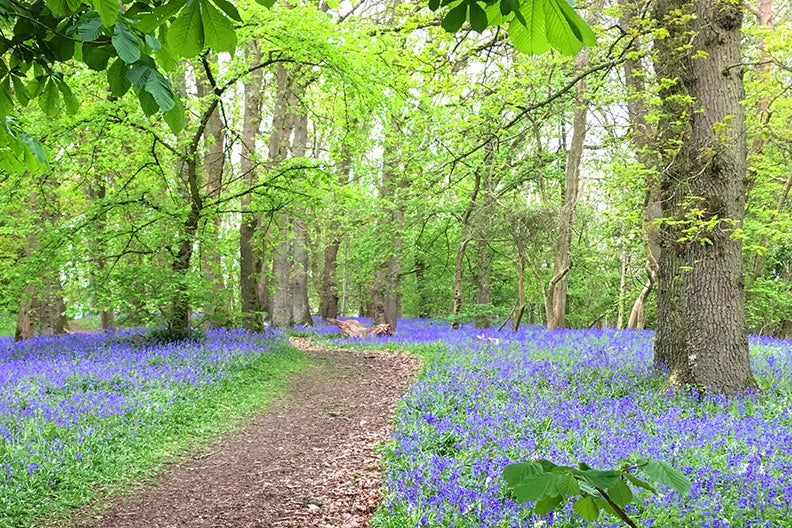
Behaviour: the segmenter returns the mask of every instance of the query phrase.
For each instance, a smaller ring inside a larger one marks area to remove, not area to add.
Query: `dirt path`
[[[286,398],[255,418],[240,432],[216,444],[206,453],[182,464],[160,478],[158,483],[124,499],[79,524],[83,528],[165,528],[342,527],[347,528],[365,526],[380,497],[381,469],[375,448],[387,438],[394,408],[419,369],[418,359],[401,353],[326,350],[313,347],[305,339],[293,339],[293,344],[306,351],[315,367],[294,376]]]

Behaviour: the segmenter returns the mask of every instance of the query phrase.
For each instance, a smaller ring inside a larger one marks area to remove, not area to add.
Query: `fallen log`
[[[391,336],[394,332],[393,326],[389,324],[379,324],[369,328],[364,327],[361,323],[353,319],[345,320],[341,320],[330,318],[326,318],[327,322],[339,328],[344,336],[352,338],[362,338],[373,335],[380,337],[386,335]]]

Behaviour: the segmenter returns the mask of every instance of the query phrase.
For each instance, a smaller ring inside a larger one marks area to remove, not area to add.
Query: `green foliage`
[[[485,2],[474,0],[429,0],[429,8],[434,11],[446,6],[450,7],[443,17],[442,28],[451,33],[457,33],[467,19],[474,31],[481,33],[488,27],[508,24],[509,39],[519,51],[529,54],[542,54],[551,47],[565,55],[573,55],[580,51],[584,45],[593,46],[596,41],[593,31],[573,8],[564,0],[493,0]]]
[[[636,460],[626,460],[616,470],[596,470],[581,462],[577,467],[559,466],[548,460],[543,459],[508,465],[503,472],[503,477],[518,502],[534,501],[534,511],[538,514],[546,514],[574,498],[573,510],[587,522],[597,521],[600,511],[614,515],[631,526],[636,526],[624,509],[636,498],[628,484],[657,493],[650,482],[657,482],[683,494],[692,484],[683,474],[663,461],[645,458]],[[632,473],[641,469],[648,479],[642,481]]]
[[[13,39],[5,39],[0,48],[0,119],[14,115],[16,105],[26,107],[33,98],[49,117],[54,117],[64,106],[71,115],[77,112],[80,103],[71,88],[72,80],[63,75],[62,66],[74,58],[93,70],[103,71],[112,63],[108,76],[108,83],[114,96],[118,97],[137,81],[140,105],[149,116],[161,111],[175,134],[184,126],[183,107],[162,71],[172,69],[175,63],[173,57],[195,57],[206,48],[233,53],[236,48],[236,24],[243,21],[233,4],[225,0],[165,1],[139,0],[123,5],[113,0],[95,0],[86,3],[63,0],[31,1],[0,2],[0,16],[13,27]],[[0,126],[0,169],[7,172],[42,169],[43,148],[29,135]],[[134,73],[138,67],[149,73],[141,84],[141,76]],[[168,45],[163,49],[161,37]]]

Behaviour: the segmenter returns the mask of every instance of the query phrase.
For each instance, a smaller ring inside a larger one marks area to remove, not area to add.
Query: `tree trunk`
[[[61,294],[62,286],[59,278],[53,275],[48,275],[43,278],[41,286],[39,289],[38,310],[39,333],[42,335],[50,335],[61,334],[65,332],[66,325],[65,310],[65,303]]]
[[[387,324],[395,329],[401,309],[400,278],[400,259],[403,243],[401,232],[404,222],[404,209],[403,200],[399,191],[405,189],[409,186],[409,181],[398,174],[399,169],[398,162],[397,145],[386,151],[385,156],[380,196],[391,203],[387,206],[387,219],[389,239],[385,241],[385,247],[388,247],[387,256],[377,269],[374,278],[371,319],[374,325]]]
[[[331,234],[332,238],[331,242],[326,246],[324,253],[324,264],[322,274],[322,291],[320,299],[320,308],[319,313],[323,319],[333,318],[337,318],[339,314],[339,294],[337,284],[337,259],[340,246],[340,238],[334,234]]]
[[[293,253],[294,261],[293,286],[292,294],[293,310],[293,316],[295,323],[308,326],[313,326],[313,321],[309,304],[308,293],[308,260],[309,256],[307,246],[307,240],[305,224],[302,219],[295,217],[292,224],[294,235]]]
[[[426,276],[427,267],[422,249],[419,245],[415,260],[415,267],[416,285],[418,300],[418,318],[427,318],[431,316],[430,305],[430,298],[429,285]]]
[[[515,333],[519,328],[525,309],[525,287],[524,283],[525,263],[524,259],[521,255],[518,259],[517,268],[518,279],[517,298],[517,308],[514,315],[512,326],[512,329]]]
[[[258,290],[258,284],[261,273],[261,263],[254,245],[254,238],[259,226],[257,216],[250,209],[253,195],[249,192],[241,197],[242,218],[240,224],[240,292],[242,317],[241,322],[244,329],[257,332],[263,330],[262,307]],[[257,180],[255,158],[257,149],[256,142],[261,122],[261,92],[263,80],[263,69],[257,69],[251,73],[244,85],[244,107],[240,167],[241,176],[247,187],[251,189]],[[262,57],[262,53],[256,41],[252,39],[248,45],[247,55],[249,64],[260,64]]]
[[[658,47],[657,71],[662,77],[678,79],[675,92],[692,97],[693,108],[677,107],[666,96],[664,108],[671,121],[660,129],[669,141],[683,139],[680,148],[675,152],[662,177],[663,204],[672,208],[663,216],[687,222],[683,238],[667,227],[661,252],[658,305],[658,333],[656,337],[656,363],[666,353],[674,358],[670,384],[688,384],[726,394],[758,388],[750,368],[743,296],[742,243],[732,233],[742,225],[745,201],[746,155],[744,111],[741,104],[744,94],[740,69],[734,66],[741,63],[740,47],[742,16],[741,7],[726,0],[696,0],[693,5],[694,20],[690,27],[682,24],[669,27],[670,37]],[[669,332],[674,319],[664,312],[660,303],[663,291],[683,296],[684,345],[668,351],[659,349],[676,337]],[[667,22],[664,14],[687,9],[683,1],[669,0],[656,5],[655,18]],[[669,56],[665,53],[688,41],[691,27],[695,36],[688,57]],[[682,122],[675,132],[673,122]],[[672,324],[661,328],[661,321]]]
[[[701,211],[696,219],[702,222],[717,221],[714,228],[701,228],[698,237],[685,245],[685,265],[690,269],[685,280],[685,293],[688,334],[687,364],[682,372],[676,371],[678,379],[727,394],[758,388],[750,367],[747,331],[744,308],[742,240],[731,235],[742,226],[745,205],[746,149],[745,138],[744,91],[741,70],[735,66],[741,63],[741,43],[742,7],[727,0],[696,0],[695,5],[697,35],[692,48],[703,56],[692,61],[692,70],[695,80],[695,100],[704,111],[694,114],[692,130],[693,158],[689,161],[692,168],[691,195],[697,199],[693,206]]]
[[[477,242],[478,261],[477,266],[477,282],[478,290],[476,296],[476,301],[480,308],[492,304],[491,286],[492,260],[492,252],[486,240],[480,239]],[[475,325],[476,328],[489,328],[491,324],[490,313],[483,313],[476,316]]]
[[[622,328],[624,323],[625,301],[627,287],[626,278],[629,261],[629,257],[626,251],[622,251],[620,262],[620,282],[618,302],[616,327],[620,329]]]
[[[27,339],[32,339],[35,334],[34,322],[36,318],[35,305],[36,288],[30,283],[24,290],[20,304],[18,313],[14,339],[16,342]]]
[[[459,318],[462,310],[463,299],[462,290],[462,283],[465,253],[467,246],[470,242],[470,227],[469,227],[471,216],[476,206],[478,196],[481,186],[481,172],[476,170],[475,174],[474,187],[466,209],[461,218],[460,241],[460,245],[457,251],[455,262],[453,288],[452,320],[451,329],[458,329],[460,326]]]
[[[217,249],[222,227],[221,217],[216,214],[210,218],[211,228],[204,230],[201,247],[201,266],[205,280],[210,284],[213,291],[212,299],[204,308],[205,317],[216,325],[227,325],[230,321],[229,307],[230,301],[227,294],[222,269],[221,256]],[[204,196],[209,200],[215,200],[220,196],[223,186],[223,176],[225,156],[225,128],[219,107],[209,114],[203,135],[204,141],[203,170],[204,174]],[[196,70],[197,96],[201,99],[214,96],[214,88],[203,71]]]
[[[295,215],[292,224],[294,237],[293,244],[293,252],[294,266],[292,288],[292,305],[293,319],[295,323],[313,327],[313,321],[309,304],[308,287],[309,255],[307,245],[307,234],[304,220]],[[305,157],[307,144],[307,115],[292,113],[291,120],[293,125],[294,133],[292,148],[292,157],[298,158]],[[292,112],[296,108],[298,101],[296,95],[292,90],[290,99]],[[306,214],[303,209],[299,214]]]
[[[572,140],[567,156],[564,198],[555,250],[554,277],[560,277],[549,289],[551,293],[544,298],[551,303],[546,308],[548,329],[564,328],[566,324],[566,315],[568,280],[568,271],[572,264],[571,253],[571,246],[579,189],[579,175],[587,127],[586,121],[589,104],[586,97],[586,82],[584,77],[578,83],[576,88]],[[589,62],[587,49],[583,49],[575,58],[575,72],[586,70]]]
[[[274,327],[281,327],[289,326],[294,323],[292,301],[291,261],[293,252],[292,246],[291,217],[286,212],[277,214],[276,223],[279,229],[279,240],[273,254],[271,286],[272,292],[272,299],[271,322]],[[269,167],[274,168],[287,158],[290,145],[290,139],[294,127],[293,116],[290,107],[292,99],[293,81],[293,75],[280,63],[276,70],[277,93],[269,144]]]
[[[690,24],[673,15],[677,10],[687,10],[685,0],[659,0],[655,3],[652,15],[659,25],[665,25],[669,36],[654,41],[655,55],[655,68],[658,78],[664,81],[658,93],[663,101],[661,117],[657,127],[657,145],[665,147],[661,152],[658,166],[662,168],[659,193],[662,219],[680,219],[684,216],[681,206],[687,193],[687,176],[693,172],[686,162],[691,157],[687,152],[690,148],[690,122],[682,117],[692,111],[686,102],[693,94],[693,86],[691,58],[677,51],[687,44],[691,29]],[[678,223],[663,220],[658,239],[660,247],[657,278],[657,316],[654,346],[654,366],[659,369],[672,369],[685,363],[687,358],[687,348],[684,282],[682,247],[678,241],[683,237]]]

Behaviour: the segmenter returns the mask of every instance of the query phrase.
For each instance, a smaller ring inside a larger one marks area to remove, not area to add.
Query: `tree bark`
[[[476,303],[481,307],[492,304],[491,281],[492,265],[492,252],[486,240],[479,238],[476,243],[478,260],[477,265],[477,284]],[[490,314],[478,314],[475,320],[475,328],[489,328],[491,324]]]
[[[462,284],[465,254],[467,247],[471,240],[470,229],[470,220],[477,203],[479,193],[481,186],[481,173],[478,169],[475,173],[474,185],[470,199],[460,220],[461,225],[460,234],[460,245],[456,252],[455,262],[453,288],[452,320],[451,329],[460,329],[459,317],[461,313],[463,303]]]
[[[659,94],[663,102],[661,116],[657,129],[657,145],[662,148],[658,166],[663,168],[660,174],[660,198],[662,222],[658,238],[660,249],[657,278],[657,316],[654,346],[654,366],[659,369],[673,369],[676,365],[685,363],[687,356],[687,333],[685,309],[684,282],[686,276],[682,271],[683,264],[681,239],[682,235],[678,222],[668,222],[683,218],[682,204],[688,192],[687,176],[693,172],[687,164],[690,147],[690,121],[682,118],[692,110],[686,102],[693,94],[692,66],[690,57],[677,51],[687,45],[691,29],[689,22],[683,22],[675,13],[690,10],[685,0],[659,0],[655,3],[652,15],[656,22],[668,30],[669,36],[654,41],[655,55],[654,61],[658,79],[662,83]]]
[[[241,197],[242,218],[240,224],[240,276],[241,320],[243,328],[256,332],[263,330],[262,306],[258,289],[259,277],[261,273],[261,263],[254,245],[255,235],[259,227],[257,217],[251,210],[252,196],[250,191]],[[240,171],[243,180],[249,189],[257,182],[255,157],[257,149],[256,143],[261,121],[261,92],[263,80],[263,69],[257,69],[252,72],[244,84],[244,108],[241,147]],[[260,64],[262,57],[262,53],[256,41],[252,40],[248,43],[247,55],[250,64]]]
[[[24,291],[20,302],[14,339],[17,342],[27,339],[32,339],[35,334],[35,329],[34,322],[36,318],[35,311],[35,302],[36,290],[34,285],[29,284]]]
[[[375,272],[374,277],[371,318],[374,325],[386,324],[396,328],[401,309],[400,278],[400,258],[403,242],[400,232],[404,222],[404,207],[402,198],[399,191],[405,189],[409,186],[409,182],[398,174],[398,161],[394,150],[385,153],[381,191],[381,196],[392,204],[387,206],[387,222],[390,228],[390,240],[385,240],[385,246],[389,248],[387,256]]]
[[[741,69],[735,66],[741,64],[742,7],[727,0],[696,0],[695,5],[697,35],[692,48],[705,54],[691,62],[695,80],[695,99],[703,111],[693,114],[692,139],[694,158],[690,160],[692,169],[691,192],[696,202],[687,214],[702,222],[718,221],[713,228],[699,228],[700,234],[685,246],[686,266],[690,269],[685,280],[686,311],[688,331],[687,365],[684,370],[674,369],[678,379],[727,394],[758,388],[750,367],[748,339],[744,308],[742,240],[731,235],[742,226],[745,205],[746,151],[745,137],[744,92]]]
[[[209,229],[204,228],[201,246],[201,266],[204,278],[214,291],[210,302],[204,306],[205,318],[216,325],[228,325],[230,321],[230,300],[227,295],[222,270],[221,256],[217,249],[221,230],[221,217],[216,214],[206,221],[212,223]],[[222,192],[225,155],[225,126],[218,106],[209,114],[203,134],[204,143],[203,148],[204,196],[210,200],[216,200]],[[198,98],[216,97],[213,92],[214,88],[206,74],[199,69],[196,73],[196,86]]]
[[[308,326],[313,326],[313,321],[309,304],[308,287],[309,254],[307,244],[307,233],[304,220],[298,216],[294,216],[292,226],[294,236],[293,245],[293,254],[294,264],[292,290],[292,305],[293,319],[295,323]],[[293,125],[294,135],[292,145],[292,157],[298,158],[306,156],[308,125],[307,115],[294,113],[298,102],[296,95],[292,89],[290,96],[290,106],[292,113],[291,120]],[[305,214],[304,209],[300,213]]]
[[[334,209],[331,213],[331,220],[328,226],[328,235],[329,241],[324,251],[324,263],[322,271],[322,284],[319,313],[323,319],[337,318],[339,314],[339,296],[337,280],[337,262],[341,241],[340,223],[336,217],[341,212]],[[347,184],[352,164],[352,155],[348,145],[343,145],[341,151],[341,158],[338,164],[337,175],[339,184],[343,186]]]
[[[294,322],[292,304],[291,260],[293,251],[292,247],[291,216],[284,211],[276,215],[276,223],[279,229],[279,240],[273,254],[271,288],[272,286],[272,299],[271,322],[273,326],[278,327],[291,326]],[[291,136],[294,126],[292,113],[290,109],[294,79],[292,74],[280,63],[276,69],[277,92],[269,144],[269,167],[274,168],[288,157]]]
[[[548,329],[566,328],[566,315],[568,280],[568,273],[560,273],[564,270],[568,271],[572,264],[571,253],[571,245],[579,191],[579,175],[587,127],[588,102],[586,98],[586,81],[584,77],[577,83],[575,95],[575,107],[573,119],[573,130],[571,144],[567,155],[564,197],[555,249],[554,277],[560,277],[552,286],[548,286],[549,294],[545,296],[546,303],[550,303],[546,308]],[[584,48],[575,58],[575,73],[585,70],[589,64],[588,51]]]
[[[693,108],[668,108],[669,123],[660,129],[662,134],[674,134],[659,143],[667,148],[682,138],[679,148],[673,154],[662,177],[663,202],[670,208],[664,216],[683,223],[685,230],[680,233],[677,227],[666,228],[661,252],[658,305],[658,332],[656,336],[656,361],[671,356],[673,365],[669,384],[685,384],[726,394],[756,389],[757,385],[750,368],[747,333],[744,309],[742,243],[732,233],[742,225],[745,203],[746,154],[744,109],[741,104],[744,94],[740,65],[742,7],[727,0],[697,0],[691,5],[696,19],[690,24],[672,24],[677,17],[665,15],[683,12],[688,7],[678,0],[667,0],[656,4],[655,18],[668,24],[670,37],[658,47],[657,71],[662,77],[676,79],[676,92],[692,97]],[[684,343],[672,350],[659,350],[680,336],[669,333],[674,318],[663,312],[660,299],[667,292],[683,297]],[[669,56],[663,52],[666,45],[678,50],[678,44],[689,42],[689,28],[694,34],[688,57]],[[674,132],[673,122],[681,123]],[[667,105],[677,104],[665,98]]]

